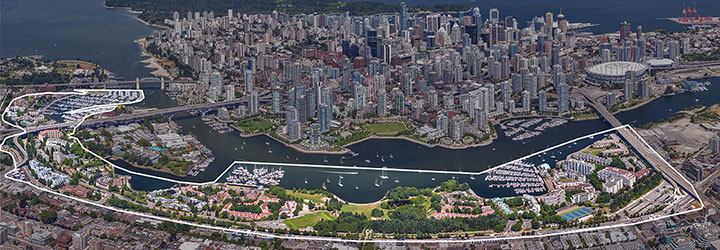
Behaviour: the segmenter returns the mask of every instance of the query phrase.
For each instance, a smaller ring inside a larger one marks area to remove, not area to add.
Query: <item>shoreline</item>
[[[146,59],[139,62],[145,63],[144,67],[150,69],[154,69],[150,74],[154,76],[163,77],[169,78],[171,80],[175,78],[166,70],[155,56],[147,52],[146,48],[147,44],[147,40],[145,38],[141,38],[134,41],[136,43],[141,47],[141,55],[149,58]]]

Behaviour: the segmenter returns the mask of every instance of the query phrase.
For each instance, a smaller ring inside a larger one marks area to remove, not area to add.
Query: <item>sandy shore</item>
[[[164,77],[172,79],[172,75],[162,66],[157,58],[151,54],[147,52],[145,48],[147,42],[144,38],[134,41],[139,44],[141,48],[141,56],[147,56],[148,58],[140,62],[147,64],[143,67],[155,70],[151,72],[152,75],[160,77]]]

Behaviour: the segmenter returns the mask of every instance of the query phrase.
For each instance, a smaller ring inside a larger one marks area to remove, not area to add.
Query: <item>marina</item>
[[[285,172],[281,167],[275,168],[261,167],[253,166],[251,171],[244,166],[239,165],[234,167],[230,173],[226,178],[226,184],[228,185],[250,187],[260,188],[279,185],[281,179],[285,176]]]

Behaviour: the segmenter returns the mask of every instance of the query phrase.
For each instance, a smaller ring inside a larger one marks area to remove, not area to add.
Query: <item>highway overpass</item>
[[[587,93],[581,90],[581,94],[587,99],[589,105],[598,112],[600,116],[614,128],[618,128],[618,132],[631,147],[643,158],[654,167],[660,171],[668,182],[674,186],[677,191],[680,187],[687,193],[697,199],[700,199],[695,191],[692,184],[689,182],[677,171],[652,149],[640,139],[640,135],[635,134],[632,129],[622,128],[624,125],[607,110],[604,105],[598,103]]]

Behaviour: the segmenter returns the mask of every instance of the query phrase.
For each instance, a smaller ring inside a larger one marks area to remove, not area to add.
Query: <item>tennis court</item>
[[[581,207],[575,210],[562,214],[561,217],[569,221],[570,220],[581,218],[593,212],[592,211],[590,208],[585,207]]]

